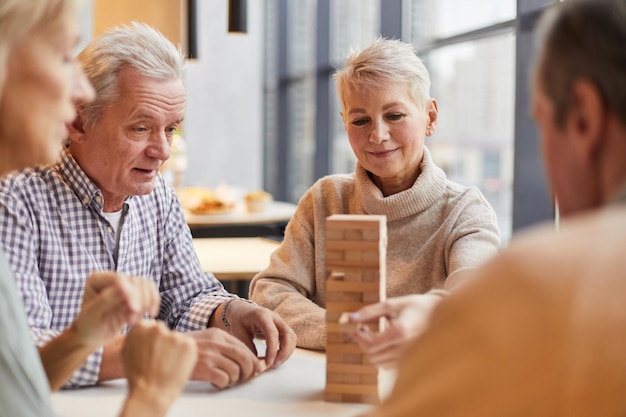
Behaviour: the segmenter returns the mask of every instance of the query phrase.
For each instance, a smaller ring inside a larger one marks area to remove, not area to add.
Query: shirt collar
[[[93,203],[102,209],[103,203],[103,197],[101,192],[94,182],[90,179],[70,153],[69,144],[67,143],[63,145],[60,159],[56,164],[54,168],[62,177],[80,201],[86,207]]]

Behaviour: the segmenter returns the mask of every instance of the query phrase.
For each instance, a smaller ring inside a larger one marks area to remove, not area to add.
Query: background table
[[[247,298],[247,289],[245,285],[240,285],[241,281],[246,282],[269,265],[270,255],[280,244],[275,241],[260,237],[251,238],[194,238],[193,243],[204,272],[211,272],[221,281],[231,281],[229,290]]]
[[[266,372],[243,384],[219,391],[206,382],[189,382],[169,412],[168,417],[220,417],[224,416],[233,417],[261,416],[276,417],[356,416],[372,409],[368,404],[332,403],[323,401],[323,392],[325,384],[325,357],[323,353],[297,349],[291,358],[280,367]],[[62,417],[115,417],[120,410],[126,393],[126,380],[114,380],[93,388],[57,392],[52,395],[52,402],[56,412]]]
[[[211,214],[194,214],[186,212],[185,217],[194,237],[243,237],[270,236],[280,241],[284,233],[284,229],[294,213],[297,206],[291,203],[278,201],[272,201],[264,211],[258,212],[248,212],[244,205],[238,205],[232,212]]]

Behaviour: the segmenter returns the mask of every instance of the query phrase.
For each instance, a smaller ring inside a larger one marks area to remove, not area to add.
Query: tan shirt
[[[626,205],[616,206],[563,222],[558,234],[550,226],[516,239],[509,248],[475,272],[476,280],[447,297],[435,310],[430,327],[415,343],[401,363],[397,382],[391,397],[372,417],[445,416],[449,417],[580,416],[625,416],[626,409]]]

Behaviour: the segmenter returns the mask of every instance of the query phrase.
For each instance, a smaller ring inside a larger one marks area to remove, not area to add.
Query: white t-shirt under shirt
[[[114,255],[115,261],[117,264],[117,258],[119,243],[121,227],[123,223],[123,218],[122,216],[123,210],[120,210],[116,212],[102,212],[103,215],[109,223],[114,230],[115,234],[115,244]]]

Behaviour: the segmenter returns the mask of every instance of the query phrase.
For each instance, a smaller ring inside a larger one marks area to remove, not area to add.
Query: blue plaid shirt
[[[113,228],[103,216],[103,198],[101,192],[77,164],[68,150],[64,150],[60,161],[54,165],[24,170],[5,177],[0,183],[0,248],[4,251],[15,274],[18,288],[22,294],[29,323],[37,345],[42,346],[70,325],[80,310],[85,280],[94,271],[114,270],[120,273],[145,277],[157,285],[162,298],[159,316],[172,329],[187,331],[206,328],[211,314],[225,300],[236,296],[225,291],[221,283],[211,274],[204,274],[194,250],[190,231],[185,221],[180,203],[173,189],[166,185],[162,177],[157,177],[154,191],[147,195],[128,197],[124,203],[119,245],[115,254],[116,235]],[[71,387],[93,385],[97,382],[102,354],[102,348],[89,357],[85,364],[76,372],[66,386]]]

